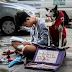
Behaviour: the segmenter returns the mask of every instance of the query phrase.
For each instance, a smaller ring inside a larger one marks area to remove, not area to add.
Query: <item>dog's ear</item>
[[[45,8],[48,12],[49,9],[45,7]]]
[[[57,4],[54,9],[57,10]]]

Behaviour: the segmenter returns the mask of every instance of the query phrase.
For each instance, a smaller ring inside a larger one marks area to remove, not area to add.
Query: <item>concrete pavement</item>
[[[71,72],[72,70],[72,41],[71,43],[72,39],[72,29],[68,28],[66,28],[67,34],[67,45],[65,46],[69,47],[70,47],[70,48],[66,50],[66,54],[67,53],[65,58],[64,59],[62,66],[55,72]],[[26,69],[25,69],[23,64],[17,64],[19,65],[16,64],[14,65],[10,68],[7,67],[7,65],[0,65],[0,69],[1,68],[9,70],[9,72],[50,72],[48,71],[40,70]],[[2,42],[0,41],[0,59],[3,55],[2,54],[3,51],[8,49],[13,50],[15,49],[11,46],[10,45],[6,45],[11,43],[10,42],[9,40],[11,36],[2,36],[1,35],[0,40],[3,40],[6,42]],[[30,39],[30,36],[17,36],[25,39]],[[18,57],[15,55],[17,54],[12,54],[10,55],[12,59],[12,56],[14,58]],[[3,44],[6,43],[7,43],[7,44]]]

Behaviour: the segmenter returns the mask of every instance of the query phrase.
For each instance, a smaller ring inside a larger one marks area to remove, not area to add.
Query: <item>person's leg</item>
[[[30,45],[26,45],[22,50],[22,52],[18,51],[19,53],[25,55],[23,56],[28,56],[33,55],[36,51],[37,47],[35,46]]]
[[[11,45],[17,50],[21,51],[23,49],[18,48],[19,45],[22,45],[22,43],[16,42],[11,42]]]
[[[28,45],[26,45],[25,48],[22,49],[23,54],[26,55],[30,55],[35,53],[37,48],[36,46]]]
[[[24,48],[21,49],[17,47],[20,45],[24,45],[22,43],[16,42],[11,42],[11,44],[17,51],[18,49],[18,53],[23,54],[25,56],[31,55],[34,54],[37,48],[36,46],[29,45],[25,45]]]

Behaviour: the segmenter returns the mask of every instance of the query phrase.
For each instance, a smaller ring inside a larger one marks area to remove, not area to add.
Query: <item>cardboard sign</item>
[[[47,50],[38,50],[38,52],[35,59],[36,62],[43,62],[52,63],[56,63],[57,58],[59,53],[59,51],[55,51]]]

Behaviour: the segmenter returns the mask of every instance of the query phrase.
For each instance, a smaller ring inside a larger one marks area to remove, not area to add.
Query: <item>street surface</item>
[[[70,48],[66,50],[66,58],[65,56],[62,66],[55,72],[72,72],[72,30],[71,26],[67,26],[66,30],[67,34],[67,43],[66,47],[70,47]],[[0,65],[0,68],[6,69],[10,71],[8,72],[48,72],[50,71],[39,70],[25,69],[23,64],[16,64],[14,65],[10,68],[7,67],[7,65]],[[2,52],[9,49],[9,50],[13,50],[15,49],[11,46],[10,45],[10,38],[13,36],[3,36],[1,33],[0,36],[0,58],[5,56],[2,55]],[[30,35],[28,33],[27,36],[22,30],[22,32],[19,33],[22,33],[22,34],[22,36],[20,36],[21,34],[19,35],[17,36],[22,38],[25,39],[29,40],[30,39]],[[10,54],[11,58],[16,58],[17,57],[16,54],[11,54],[11,56]],[[24,33],[25,35],[23,35],[23,33]]]

